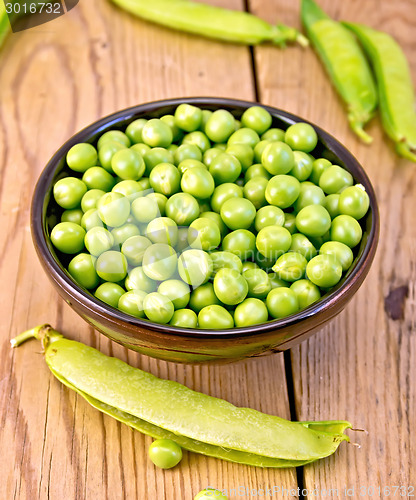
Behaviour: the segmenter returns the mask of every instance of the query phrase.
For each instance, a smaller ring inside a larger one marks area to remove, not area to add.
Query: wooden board
[[[104,1],[88,0],[54,22],[11,36],[0,53],[0,181],[2,238],[0,267],[1,293],[0,410],[0,499],[100,499],[189,500],[204,487],[260,489],[278,486],[288,492],[273,498],[298,498],[297,489],[338,490],[341,498],[345,497],[344,487],[353,488],[355,497],[369,487],[381,488],[380,498],[390,497],[384,488],[402,487],[415,486],[415,357],[416,292],[415,277],[416,232],[413,216],[415,209],[415,167],[407,161],[397,159],[376,118],[368,128],[375,141],[371,147],[363,146],[349,130],[343,108],[313,51],[292,47],[282,51],[272,46],[254,49],[254,67],[249,49],[174,32],[137,20]],[[32,245],[29,226],[30,197],[39,174],[53,152],[72,134],[100,117],[127,106],[168,97],[199,95],[256,99],[256,90],[261,101],[300,115],[320,125],[344,143],[365,167],[376,188],[383,222],[379,250],[368,279],[346,310],[328,327],[290,353],[294,390],[286,380],[282,354],[221,367],[192,367],[161,362],[129,352],[94,332],[56,295],[39,264]],[[150,439],[99,413],[56,381],[48,371],[35,341],[12,352],[8,340],[22,330],[47,321],[72,339],[79,340],[159,376],[176,380],[190,387],[233,402],[290,418],[289,398],[299,419],[346,418],[370,433],[353,435],[361,449],[345,445],[332,457],[298,471],[278,471],[255,469],[187,453],[179,467],[169,471],[156,470],[146,457]],[[322,0],[321,4],[332,16],[367,23],[395,35],[405,50],[416,82],[414,39],[416,12],[413,0],[349,2]],[[299,27],[298,2],[250,0],[249,9],[270,22],[280,21]],[[402,319],[390,319],[383,304],[390,291],[404,285],[409,288]],[[215,4],[243,10],[240,0],[217,0]]]

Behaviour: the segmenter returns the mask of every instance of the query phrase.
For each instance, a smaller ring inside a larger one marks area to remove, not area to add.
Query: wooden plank
[[[207,485],[229,489],[240,487],[253,488],[280,486],[290,490],[297,487],[295,471],[270,471],[245,467],[187,453],[179,468],[168,471],[156,470],[147,458],[147,448],[152,440],[101,414],[61,385],[50,375],[40,353],[40,346],[33,342],[13,351],[9,348],[8,339],[32,325],[49,322],[69,337],[89,344],[160,376],[183,382],[191,388],[226,398],[235,404],[289,417],[283,358],[279,355],[228,366],[192,367],[159,362],[125,350],[92,330],[56,295],[39,264],[32,245],[29,226],[29,203],[35,183],[44,165],[56,149],[76,131],[102,116],[122,108],[142,102],[169,97],[198,95],[239,97],[246,100],[254,97],[249,49],[242,47],[222,44],[167,30],[135,19],[106,2],[91,0],[82,2],[68,14],[53,22],[10,37],[1,53],[0,90],[1,227],[2,231],[0,280],[2,284],[1,317],[2,339],[0,369],[1,424],[0,443],[0,499],[51,499],[190,499]],[[242,8],[240,0],[216,2],[234,8]]]
[[[368,278],[346,310],[318,334],[292,351],[293,375],[298,419],[323,419],[338,418],[351,420],[355,427],[366,429],[369,435],[355,433],[352,439],[361,444],[361,450],[351,446],[342,446],[335,456],[304,468],[304,484],[307,489],[337,489],[340,497],[345,498],[345,488],[349,488],[350,496],[370,498],[370,487],[377,488],[372,496],[384,498],[393,495],[394,486],[404,487],[400,491],[407,496],[415,485],[415,439],[412,432],[415,426],[416,339],[414,333],[416,320],[415,303],[415,270],[416,230],[413,220],[416,204],[414,192],[416,172],[413,164],[396,156],[390,142],[381,130],[379,119],[374,119],[368,128],[375,141],[370,147],[363,145],[348,128],[345,110],[312,50],[303,51],[291,49],[279,53],[272,48],[258,48],[255,53],[258,72],[258,84],[262,102],[280,107],[312,121],[331,133],[349,148],[366,169],[377,192],[381,216],[381,229],[379,249]],[[414,32],[416,24],[416,10],[411,0],[396,2],[381,1],[349,2],[322,0],[319,4],[333,17],[364,23],[392,34],[402,46],[410,62],[414,83],[416,83],[416,60],[414,48]],[[250,5],[253,12],[279,17],[283,21],[299,26],[298,5],[252,0]],[[408,298],[403,300],[404,312],[402,319],[392,320],[386,312],[384,302],[390,291],[402,286],[408,287]]]

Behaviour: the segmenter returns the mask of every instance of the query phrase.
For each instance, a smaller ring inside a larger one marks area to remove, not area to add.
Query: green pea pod
[[[91,405],[134,428],[153,437],[171,439],[187,450],[235,462],[262,467],[293,467],[302,465],[333,454],[342,441],[350,441],[343,431],[351,425],[347,422],[292,422],[248,408],[238,408],[223,400],[193,391],[178,383],[160,379],[148,373],[132,367],[118,359],[106,356],[98,351],[81,343],[65,339],[62,335],[46,325],[28,331],[12,340],[12,345],[16,346],[34,336],[42,341],[48,366],[57,379],[84,397]]]
[[[369,143],[373,140],[363,129],[364,125],[373,117],[377,102],[377,93],[370,67],[358,43],[350,32],[341,24],[329,18],[316,4],[313,0],[302,0],[301,13],[302,20],[308,35],[336,89],[347,105],[349,122],[352,129],[364,142]]]
[[[308,46],[308,40],[295,29],[281,24],[274,26],[255,16],[246,12],[230,10],[202,3],[185,0],[112,0],[115,4],[141,18],[170,28],[229,42],[254,45],[264,42],[271,42],[276,44],[283,45],[287,42],[296,42],[303,46]]]
[[[372,64],[376,77],[378,88],[380,104],[380,112],[383,126],[387,134],[396,144],[396,149],[399,155],[416,162],[416,125],[415,96],[408,62],[400,46],[390,35],[356,23],[342,23],[356,34]]]

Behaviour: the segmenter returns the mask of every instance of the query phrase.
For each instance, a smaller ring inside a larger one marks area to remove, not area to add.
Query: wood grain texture
[[[198,95],[236,97],[249,100],[254,98],[254,80],[249,49],[233,45],[226,45],[171,31],[137,20],[107,2],[84,0],[67,15],[48,24],[11,36],[0,54],[0,180],[2,233],[0,259],[1,298],[0,411],[0,499],[105,499],[188,500],[207,485],[229,489],[243,486],[250,489],[278,485],[288,489],[297,488],[296,471],[260,470],[186,453],[180,466],[170,471],[157,470],[146,458],[151,439],[101,414],[54,379],[43,361],[39,344],[32,342],[17,350],[10,350],[9,340],[21,330],[48,321],[70,338],[81,341],[162,377],[179,381],[194,389],[227,399],[237,405],[248,406],[290,418],[283,359],[281,355],[220,367],[192,367],[159,362],[126,350],[93,331],[56,295],[39,265],[32,245],[29,224],[30,197],[41,170],[55,150],[75,132],[102,116],[131,105],[169,97]],[[217,4],[237,9],[244,7],[239,0],[228,0]]]
[[[396,156],[391,143],[383,133],[378,117],[367,127],[375,142],[370,147],[363,145],[349,129],[342,103],[331,86],[316,55],[310,50],[303,51],[292,49],[277,53],[270,47],[255,48],[259,94],[262,101],[298,114],[327,130],[349,148],[365,168],[377,192],[381,217],[381,231],[378,252],[370,274],[350,305],[332,324],[291,352],[296,412],[298,419],[347,418],[356,426],[368,430],[368,435],[356,433],[352,439],[362,444],[360,449],[349,446],[343,447],[332,457],[304,468],[304,486],[308,489],[338,489],[340,497],[345,497],[344,487],[355,488],[354,497],[370,498],[368,487],[376,487],[375,497],[388,498],[389,494],[383,487],[416,486],[416,443],[411,431],[415,428],[416,388],[415,284],[416,227],[413,221],[416,208],[415,184],[416,170],[413,164]],[[320,5],[334,18],[364,23],[387,32],[396,38],[405,52],[410,64],[414,83],[416,83],[416,54],[415,50],[416,4],[413,0],[389,1],[340,1],[320,0]],[[271,3],[265,0],[251,0],[250,5],[253,12],[279,16],[285,22],[296,22],[298,4]],[[404,316],[394,321],[385,310],[384,301],[391,291],[402,286],[408,287],[407,298],[403,297]]]

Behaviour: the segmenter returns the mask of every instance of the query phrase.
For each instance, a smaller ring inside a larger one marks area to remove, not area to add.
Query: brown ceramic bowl
[[[362,222],[363,238],[360,247],[356,250],[353,264],[340,283],[316,303],[296,314],[286,318],[254,326],[220,331],[178,328],[154,323],[127,315],[103,303],[73,281],[61,262],[65,263],[65,256],[57,254],[49,239],[50,230],[59,219],[59,208],[51,196],[52,186],[64,172],[66,152],[75,144],[81,142],[94,142],[105,131],[116,128],[124,129],[130,122],[140,117],[156,117],[173,112],[180,103],[186,102],[211,110],[225,108],[232,112],[237,118],[254,103],[236,100],[216,98],[186,98],[160,101],[136,106],[111,115],[96,122],[75,135],[58,150],[49,162],[40,177],[33,196],[31,219],[33,239],[40,261],[56,289],[66,302],[86,321],[111,339],[128,348],[156,358],[177,362],[228,362],[279,351],[283,351],[306,339],[342,311],[358,289],[368,273],[376,251],[379,231],[379,216],[374,190],[364,170],[348,150],[330,135],[314,125],[319,137],[316,153],[322,155],[350,171],[356,181],[364,185],[370,199],[370,210]],[[271,107],[266,107],[273,117],[273,126],[283,128],[304,119]]]

